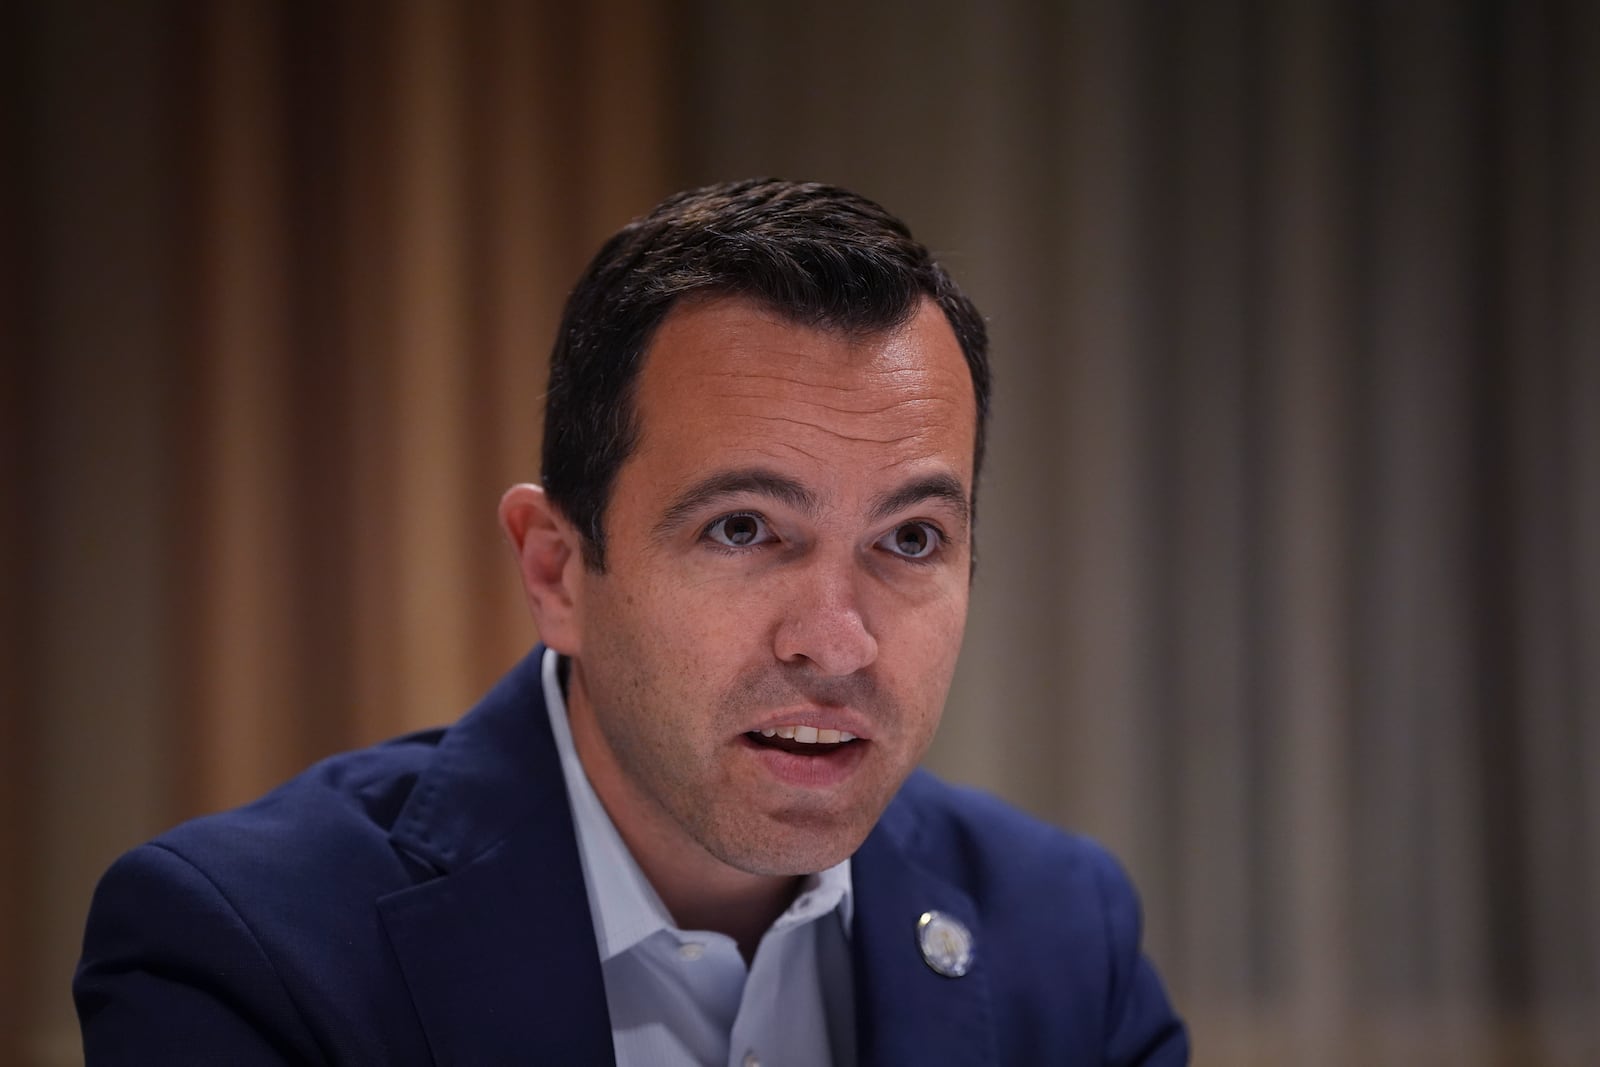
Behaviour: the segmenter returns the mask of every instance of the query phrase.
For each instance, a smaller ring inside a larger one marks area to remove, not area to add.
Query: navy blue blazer
[[[565,787],[544,705],[537,648],[456,725],[325,760],[252,805],[185,824],[119,858],[96,889],[74,988],[89,1067],[114,1064],[612,1064],[613,1056],[603,981]],[[1141,949],[1138,905],[1126,877],[1104,851],[976,792],[950,787],[921,771],[910,778],[853,859],[854,917],[851,937],[862,1064],[1184,1064],[1187,1037]],[[935,974],[921,959],[914,925],[927,909],[958,917],[973,934],[975,962],[960,979]]]

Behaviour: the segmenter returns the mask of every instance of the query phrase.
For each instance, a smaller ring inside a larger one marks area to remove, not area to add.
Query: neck
[[[578,670],[569,675],[567,700],[569,724],[575,748],[592,787],[634,859],[680,929],[714,931],[733,938],[748,965],[762,936],[798,894],[804,876],[755,874],[731,866],[711,854],[623,771],[598,727]]]
[[[691,869],[691,865],[674,862],[680,858],[651,855],[644,841],[633,840],[628,833],[622,832],[623,839],[680,929],[716,931],[733,938],[748,965],[763,935],[796,897],[802,880],[800,876],[757,876],[738,871],[712,860],[721,870]],[[735,877],[718,877],[729,872]]]

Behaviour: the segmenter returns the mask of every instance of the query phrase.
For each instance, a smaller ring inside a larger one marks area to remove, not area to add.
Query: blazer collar
[[[990,1064],[998,1061],[982,929],[974,903],[964,891],[929,868],[918,856],[922,828],[915,805],[904,798],[917,784],[915,777],[896,798],[853,859],[856,907],[852,938],[856,991],[857,1043],[862,1064],[935,1063]],[[975,951],[969,971],[958,979],[936,973],[923,959],[918,936],[918,920],[927,911],[937,911],[962,923],[972,935]]]
[[[380,898],[378,907],[437,1063],[538,1062],[613,1064],[613,1050],[603,981],[565,787],[548,720],[540,680],[540,645],[443,737],[427,770],[419,778],[390,835],[392,845],[433,874],[415,885]]]

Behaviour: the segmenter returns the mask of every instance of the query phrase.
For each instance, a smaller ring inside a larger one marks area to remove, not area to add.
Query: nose
[[[845,562],[817,561],[795,576],[794,588],[790,591],[774,639],[774,653],[782,663],[809,662],[825,676],[843,677],[863,669],[875,661],[879,647],[864,615],[854,567]]]

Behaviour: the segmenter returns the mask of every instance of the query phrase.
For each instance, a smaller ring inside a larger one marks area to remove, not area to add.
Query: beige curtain
[[[499,492],[536,474],[545,357],[565,290],[601,237],[669,191],[667,137],[673,102],[664,10],[657,3],[103,3],[8,7],[7,133],[22,157],[4,173],[8,337],[3,410],[6,487],[6,712],[0,746],[5,861],[0,985],[0,1063],[70,1064],[79,1058],[67,987],[93,879],[116,853],[184,816],[246,800],[327,752],[452,719],[534,640],[494,518]]]
[[[689,96],[705,175],[759,171],[825,175],[880,195],[937,245],[992,318],[998,379],[992,459],[980,507],[978,588],[960,675],[932,763],[1114,844],[1145,890],[1150,946],[1195,1027],[1198,1064],[1528,1065],[1600,1062],[1600,344],[1600,8],[1580,3],[1115,3],[891,3],[823,9],[700,2]]]

